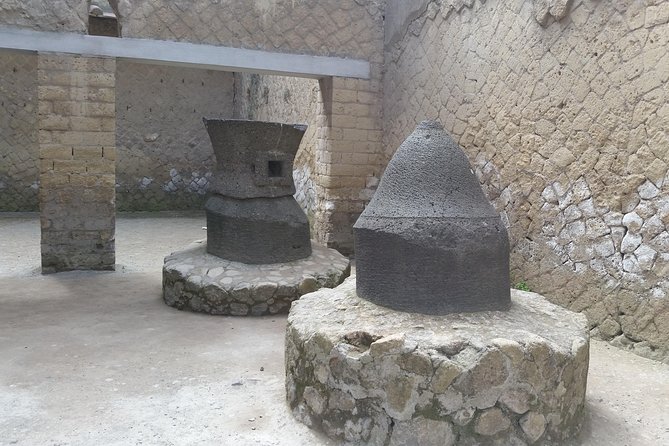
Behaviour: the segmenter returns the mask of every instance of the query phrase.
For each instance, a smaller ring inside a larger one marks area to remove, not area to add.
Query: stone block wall
[[[0,51],[0,211],[10,212],[32,210],[38,210],[38,182],[39,176],[37,134],[37,56],[30,54],[6,51]]]
[[[0,5],[0,24],[5,25],[30,28],[41,31],[63,31],[85,33],[87,29],[88,19],[88,8],[89,0],[1,0]]]
[[[424,1],[397,39],[386,44],[386,75],[384,81],[385,144],[388,158],[421,119],[439,119],[467,152],[486,191],[511,229],[513,277],[568,308],[586,313],[594,334],[652,357],[669,359],[669,174],[669,2],[664,0],[599,2],[589,0],[521,2],[508,0],[468,1]]]
[[[382,170],[384,160],[381,142],[382,114],[383,27],[385,2],[377,0],[300,0],[235,0],[224,2],[200,2],[153,0],[142,0],[131,2],[119,2],[119,13],[124,36],[196,42],[272,51],[359,58],[372,63],[372,80],[330,79],[321,82],[317,117],[312,126],[316,132],[314,167],[310,174],[314,181],[315,205],[313,235],[321,242],[345,252],[353,251],[352,225],[368,200]],[[272,105],[266,104],[260,107],[259,116]]]
[[[78,269],[113,269],[115,262],[114,244],[115,236],[115,195],[114,186],[116,153],[115,142],[115,60],[39,53],[37,61],[38,105],[38,131],[40,172],[41,238],[42,265],[44,273]]]
[[[117,207],[120,211],[202,209],[213,159],[213,152],[201,117],[231,118],[233,113],[233,73],[139,64],[118,60],[116,76],[117,143],[116,198]],[[37,142],[37,54],[3,51],[0,55],[0,175],[0,212],[35,211],[39,209],[38,197],[39,181],[39,150]]]
[[[122,211],[192,209],[203,209],[205,195],[207,191],[212,168],[215,162],[212,146],[202,121],[202,117],[215,118],[231,118],[233,114],[233,87],[235,74],[227,72],[131,63],[126,61],[117,61],[116,81],[117,139],[116,198],[117,208]]]
[[[176,40],[272,51],[357,58],[370,61],[372,65],[372,79],[368,81],[354,81],[347,79],[328,80],[319,103],[320,111],[313,127],[317,135],[314,166],[308,176],[314,179],[315,213],[314,235],[322,242],[345,251],[352,251],[353,245],[351,226],[371,195],[370,191],[362,192],[360,187],[370,184],[370,190],[374,188],[382,166],[381,129],[381,93],[382,87],[384,0],[251,0],[242,0],[202,2],[155,0],[124,1],[113,2],[125,37]],[[42,5],[10,1],[0,8],[0,23],[43,30],[58,30],[82,33],[86,31],[86,0],[61,0]],[[196,184],[196,189],[206,182],[206,177],[187,178],[170,168],[172,186],[177,183]],[[140,185],[149,187],[156,182],[147,176],[140,179]],[[358,122],[346,121],[339,118],[349,115],[354,116]],[[364,155],[352,155],[361,147]],[[308,183],[307,174],[303,174],[304,185]]]
[[[316,216],[316,236],[330,246],[346,252],[353,252],[352,227],[375,191],[386,161],[383,155],[382,136],[381,77],[382,63],[372,63],[372,80],[330,78],[321,81],[321,99],[319,121],[320,126],[315,159],[316,163],[317,193],[321,200]]]
[[[365,59],[373,54],[378,54],[378,41],[382,38],[383,0],[257,0],[197,1],[185,0],[120,0],[119,12],[124,37],[133,37],[184,41],[262,50],[320,55],[357,57]]]

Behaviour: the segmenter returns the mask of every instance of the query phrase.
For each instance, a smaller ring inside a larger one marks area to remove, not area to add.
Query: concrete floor
[[[120,217],[117,222],[117,272],[77,272],[39,276],[39,225],[35,216],[0,215],[0,407],[0,445],[286,445],[334,445],[293,420],[285,404],[283,386],[283,342],[285,317],[247,318],[216,317],[180,312],[161,303],[161,267],[163,257],[193,240],[204,237],[202,216],[186,217],[170,214]],[[585,446],[647,446],[669,445],[669,367],[593,341],[587,399],[588,419],[581,444]]]

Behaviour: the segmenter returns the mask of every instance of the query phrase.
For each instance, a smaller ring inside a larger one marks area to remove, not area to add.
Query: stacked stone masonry
[[[168,67],[117,61],[116,92],[117,125],[116,130],[118,159],[117,163],[116,192],[117,208],[122,211],[185,209],[202,209],[214,161],[212,148],[201,118],[231,118],[233,114],[234,83],[236,74],[225,72],[177,67]]]
[[[39,1],[11,0],[3,0],[0,4],[0,16],[2,25],[17,26],[44,31],[64,31],[86,33],[88,18],[88,0],[61,0]]]
[[[340,284],[350,273],[349,260],[338,252],[318,245],[312,245],[313,253],[307,258],[285,263],[258,265],[251,265],[231,261],[206,253],[206,239],[195,242],[184,249],[173,253],[165,258],[163,269],[163,298],[166,304],[179,309],[217,315],[245,316],[249,315],[256,316],[289,312],[292,303],[303,295],[325,287],[331,288]]]
[[[361,1],[307,0],[299,2],[284,0],[263,1],[201,2],[194,6],[184,1],[145,0],[136,2],[119,2],[119,8],[124,36],[198,42],[273,51],[358,58],[369,60],[372,66],[371,80],[329,79],[321,81],[317,116],[306,122],[316,133],[314,169],[308,169],[314,191],[313,236],[328,246],[350,252],[353,248],[351,227],[369,199],[382,170],[384,160],[381,142],[382,125],[383,15],[383,2],[372,0]],[[272,120],[286,122],[279,115]],[[308,180],[298,178],[299,183],[308,184]]]
[[[385,147],[389,155],[422,119],[439,119],[466,150],[487,193],[509,225],[512,244],[512,276],[564,306],[587,314],[593,333],[653,358],[669,358],[669,177],[667,172],[669,155],[669,2],[660,0],[625,2],[596,2],[587,0],[567,2],[560,12],[558,2],[526,2],[491,0],[462,2],[461,8],[447,8],[451,2],[425,2],[425,9],[409,24],[402,38],[386,46],[386,74],[384,80]],[[552,4],[557,17],[537,17],[540,5]]]
[[[362,58],[367,59],[371,56],[377,61],[382,61],[382,54],[378,53],[378,39],[382,38],[383,2],[378,0],[237,0],[193,2],[189,0],[142,0],[126,1],[120,0],[119,11],[124,37],[130,37],[185,41],[252,49],[320,55]]]
[[[16,52],[2,51],[0,55],[0,80],[0,151],[0,211],[15,211],[36,210],[38,206],[38,181],[39,177],[37,135],[37,58],[32,55]]]
[[[354,79],[332,78],[321,81],[321,113],[318,118],[319,132],[316,150],[316,160],[315,171],[319,203],[316,218],[318,225],[316,229],[317,238],[332,247],[348,252],[352,251],[353,245],[351,228],[370,199],[378,183],[385,160],[382,154],[382,109],[380,104],[381,88],[374,79],[380,76],[381,67],[372,66],[373,74],[371,81]]]
[[[43,271],[47,272],[77,269],[113,269],[115,264],[114,243],[115,217],[115,161],[116,157],[115,138],[115,59],[66,56],[54,54],[39,54],[37,63],[38,101],[38,132],[40,167],[41,243]]]
[[[331,291],[324,289],[303,297],[294,303],[289,316],[286,338],[286,387],[288,402],[299,420],[333,438],[352,445],[419,445],[423,446],[468,445],[567,445],[578,433],[584,417],[589,344],[586,318],[552,304],[537,294],[513,290],[511,310],[499,312],[465,313],[436,316],[399,312],[378,306],[357,296],[353,277]]]

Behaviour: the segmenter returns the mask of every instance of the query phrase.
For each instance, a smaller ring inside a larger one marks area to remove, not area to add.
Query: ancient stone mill
[[[289,404],[299,420],[346,444],[385,445],[562,445],[577,435],[583,422],[590,339],[585,317],[557,306],[537,294],[509,289],[509,248],[507,230],[485,195],[464,153],[437,122],[423,122],[402,144],[391,161],[372,200],[355,225],[357,275],[335,289],[321,290],[294,302],[288,320],[286,352],[286,388]]]
[[[292,301],[323,286],[330,287],[338,285],[350,273],[349,260],[336,251],[312,243],[307,217],[294,198],[293,161],[307,126],[240,120],[203,119],[211,140],[217,161],[214,171],[210,196],[205,204],[207,219],[207,238],[167,257],[163,269],[163,296],[166,303],[176,308],[221,315],[260,315],[287,312]]]

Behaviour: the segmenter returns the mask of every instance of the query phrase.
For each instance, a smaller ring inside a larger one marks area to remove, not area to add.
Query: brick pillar
[[[383,168],[384,158],[382,151],[382,112],[380,84],[377,80],[365,80],[342,78],[327,78],[320,81],[321,93],[321,114],[319,118],[319,130],[316,160],[316,180],[319,203],[314,230],[316,239],[322,243],[346,253],[353,252],[352,227],[374,192]]]
[[[115,60],[111,59],[38,53],[38,130],[40,165],[41,250],[43,273],[80,269],[105,270],[115,269]]]

